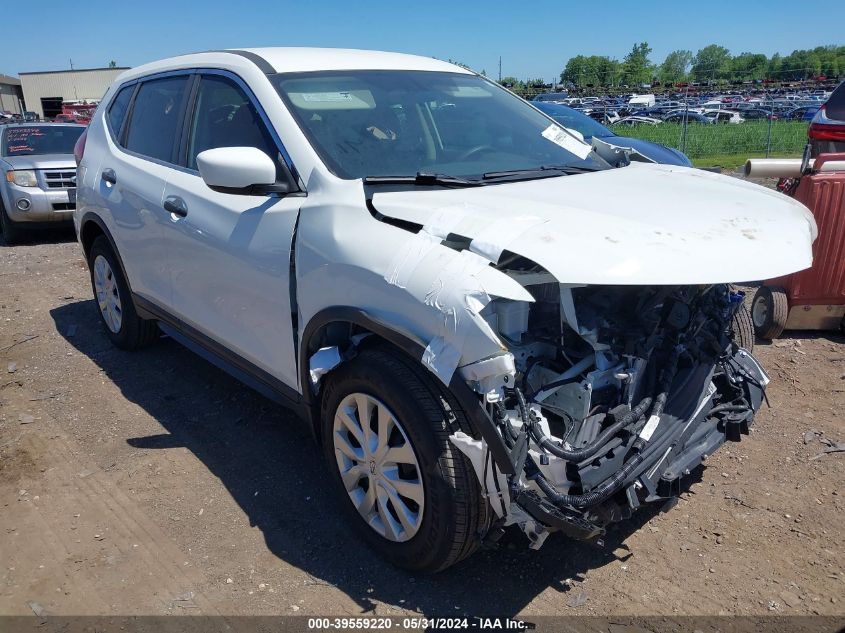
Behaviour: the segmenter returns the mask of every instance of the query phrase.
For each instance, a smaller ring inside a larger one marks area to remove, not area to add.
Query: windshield
[[[614,136],[613,132],[588,116],[570,107],[559,104],[543,103],[539,102],[534,104],[537,108],[545,113],[562,125],[567,128],[576,130],[582,134],[586,139],[590,139],[594,136],[601,137]]]
[[[2,146],[2,155],[6,157],[30,155],[51,154],[72,154],[76,142],[81,135],[85,128],[81,126],[42,125],[44,126],[22,126],[10,127],[5,130]]]
[[[488,173],[539,169],[546,166],[599,169],[606,165],[589,155],[590,148],[511,93],[480,77],[468,74],[416,71],[329,71],[312,73],[281,74],[272,77],[277,89],[307,138],[330,170],[339,177],[349,179],[384,176],[412,176],[421,173],[476,180]]]

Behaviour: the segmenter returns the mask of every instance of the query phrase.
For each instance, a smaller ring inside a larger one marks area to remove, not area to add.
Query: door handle
[[[170,213],[179,217],[186,217],[188,212],[187,206],[182,198],[178,196],[168,196],[165,200],[163,205],[164,209]]]
[[[101,175],[101,179],[106,182],[112,184],[116,184],[117,181],[115,171],[109,168],[107,168],[102,171]]]

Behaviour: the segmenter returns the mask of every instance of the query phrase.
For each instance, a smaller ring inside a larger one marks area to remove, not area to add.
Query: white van
[[[647,108],[653,107],[656,102],[655,95],[653,94],[637,95],[635,94],[631,96],[628,102],[628,106],[637,106]]]

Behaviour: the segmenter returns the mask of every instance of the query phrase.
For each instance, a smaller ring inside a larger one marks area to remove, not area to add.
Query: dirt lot
[[[670,513],[643,512],[612,530],[602,548],[552,536],[540,552],[528,551],[520,534],[509,536],[497,551],[485,551],[436,577],[415,577],[388,566],[358,542],[337,515],[321,460],[305,428],[290,415],[168,339],[141,353],[127,354],[111,347],[97,319],[86,270],[73,237],[52,235],[30,244],[0,250],[0,614],[398,614],[414,611],[438,615],[647,614],[845,614],[845,453],[824,454],[821,438],[845,442],[845,339],[837,334],[809,334],[756,348],[771,375],[770,408],[762,411],[750,436],[717,452]]]

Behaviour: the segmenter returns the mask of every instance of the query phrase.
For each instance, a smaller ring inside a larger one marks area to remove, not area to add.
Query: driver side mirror
[[[225,193],[249,195],[258,195],[272,192],[286,193],[291,190],[289,183],[276,183],[276,165],[267,154],[255,147],[221,147],[203,151],[198,154],[196,160],[198,169],[203,180],[211,189]]]

